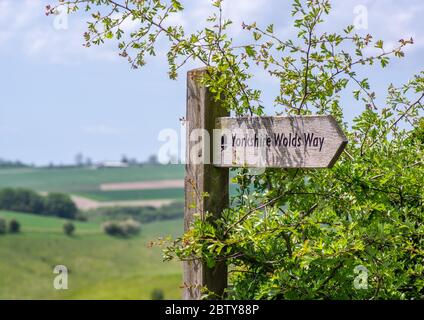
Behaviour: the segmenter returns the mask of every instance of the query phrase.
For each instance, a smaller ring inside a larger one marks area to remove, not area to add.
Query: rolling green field
[[[146,165],[141,167],[92,169],[88,168],[30,168],[8,169],[0,169],[0,188],[11,187],[18,187],[31,189],[36,191],[57,192],[62,192],[70,194],[75,194],[101,201],[138,200],[167,199],[183,199],[183,194],[182,189],[177,189],[138,190],[110,191],[106,192],[100,191],[99,184],[108,183],[137,182],[174,179],[184,179],[184,167],[181,165]]]
[[[110,169],[70,168],[55,168],[51,169],[43,168],[1,169],[0,170],[0,187],[23,187],[36,190],[51,191],[74,192],[80,190],[94,190],[98,189],[99,184],[106,183],[131,182],[171,179],[184,179],[184,168],[180,165],[163,165],[147,166]]]
[[[0,235],[0,299],[149,299],[153,289],[163,289],[166,299],[179,299],[181,295],[182,272],[180,264],[173,262],[162,262],[162,249],[157,247],[150,248],[147,243],[161,236],[175,236],[181,234],[183,222],[179,220],[157,222],[143,225],[141,235],[128,239],[113,238],[102,233],[100,224],[92,222],[75,222],[76,232],[73,237],[64,236],[62,229],[65,220],[49,217],[41,217],[35,215],[0,211],[0,217],[8,219],[16,218],[21,224],[21,233]],[[52,272],[55,265],[66,265],[69,270],[69,289],[60,291],[53,289],[53,280],[57,275]]]
[[[153,200],[160,199],[171,199],[176,200],[183,199],[184,195],[184,189],[173,188],[169,189],[164,189],[142,190],[135,190],[113,191],[91,191],[75,193],[78,195],[99,201],[121,201],[139,199]]]

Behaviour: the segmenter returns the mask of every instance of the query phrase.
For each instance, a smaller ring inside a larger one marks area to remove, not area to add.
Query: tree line
[[[0,189],[0,209],[14,211],[37,214],[39,215],[54,216],[69,219],[75,219],[77,216],[78,210],[75,204],[68,195],[60,193],[50,193],[44,196],[37,193],[31,190],[16,188],[18,189],[10,188]]]

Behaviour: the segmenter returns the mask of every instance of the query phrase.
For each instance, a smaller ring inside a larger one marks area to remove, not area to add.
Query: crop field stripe
[[[184,195],[184,190],[181,188],[172,188],[170,189],[162,189],[140,190],[111,191],[93,191],[81,192],[77,194],[77,195],[89,198],[94,200],[101,201],[114,201],[137,200],[149,200],[172,199],[183,199]]]

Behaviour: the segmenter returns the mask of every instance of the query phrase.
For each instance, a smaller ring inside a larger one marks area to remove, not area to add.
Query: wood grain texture
[[[346,137],[335,120],[332,116],[293,116],[287,117],[279,116],[277,117],[243,117],[239,118],[221,117],[216,120],[216,127],[219,131],[215,132],[214,137],[220,137],[214,139],[214,149],[220,151],[220,156],[214,158],[214,164],[219,167],[266,167],[289,168],[329,168],[333,166],[348,142]]]
[[[198,79],[207,70],[203,69],[197,69],[188,72],[187,79],[187,137],[185,191],[185,214],[184,227],[186,232],[190,229],[195,215],[199,214],[204,220],[207,212],[212,214],[211,221],[219,217],[224,209],[229,207],[229,170],[225,168],[218,168],[211,164],[204,163],[203,158],[213,154],[212,145],[207,139],[201,138],[197,141],[189,141],[193,130],[205,129],[211,138],[217,117],[229,116],[227,111],[214,101],[213,97],[206,88],[200,85]],[[183,299],[188,300],[197,300],[201,298],[201,287],[205,287],[218,295],[222,295],[227,285],[227,267],[225,263],[218,262],[216,267],[211,269],[199,261],[184,262],[184,288]],[[199,147],[199,141],[201,147],[192,152],[194,143]],[[203,197],[206,192],[209,196]]]

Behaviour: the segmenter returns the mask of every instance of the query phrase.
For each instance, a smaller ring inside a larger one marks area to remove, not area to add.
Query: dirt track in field
[[[111,201],[101,202],[86,198],[78,196],[72,195],[71,198],[75,203],[79,210],[83,210],[96,209],[102,207],[141,207],[145,206],[160,207],[176,201],[171,199],[147,200],[122,201]]]
[[[177,180],[159,180],[151,181],[135,182],[113,183],[106,183],[100,185],[100,190],[102,191],[137,190],[144,190],[161,189],[180,188],[184,188],[184,181],[182,178]]]

